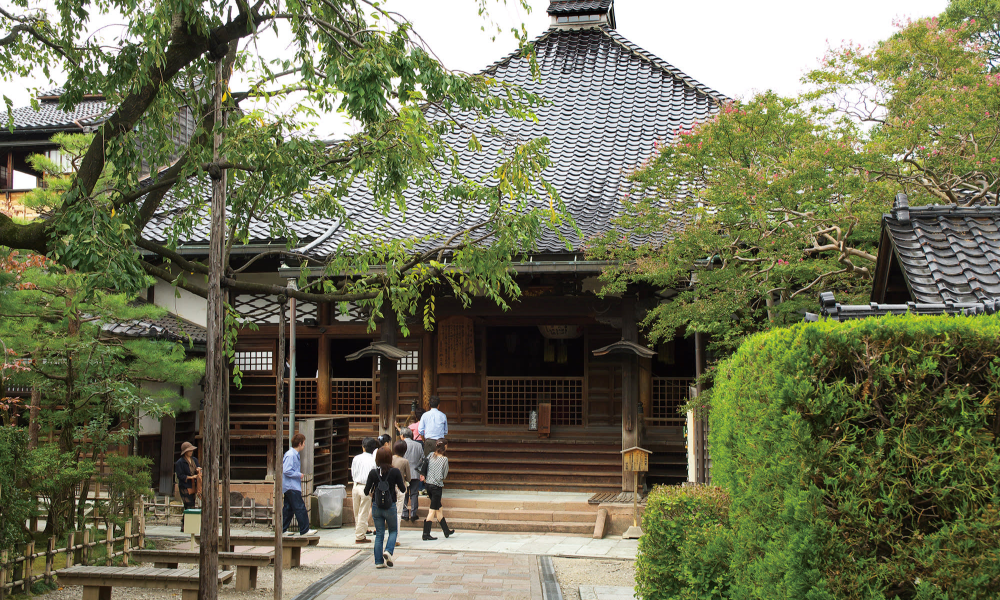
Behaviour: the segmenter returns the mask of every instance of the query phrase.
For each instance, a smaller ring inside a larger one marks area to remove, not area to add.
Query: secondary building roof
[[[633,44],[614,29],[612,0],[557,0],[550,4],[553,26],[533,42],[541,79],[532,77],[529,60],[514,52],[483,71],[501,82],[518,85],[551,101],[537,110],[538,122],[516,121],[505,115],[473,126],[485,149],[481,153],[467,149],[468,132],[462,129],[450,135],[449,142],[460,152],[463,168],[467,176],[479,179],[487,176],[496,162],[501,140],[489,137],[489,127],[493,124],[512,137],[523,140],[546,136],[549,141],[549,154],[554,164],[542,174],[557,189],[570,214],[582,231],[582,237],[567,227],[562,230],[572,249],[554,233],[547,231],[539,242],[538,252],[554,254],[581,251],[586,240],[613,228],[612,220],[622,212],[622,199],[634,188],[627,175],[652,155],[657,144],[670,143],[678,133],[710,117],[727,97],[693,79],[674,66]],[[450,203],[442,206],[438,212],[423,212],[416,189],[408,193],[408,210],[405,218],[394,208],[384,217],[372,207],[371,192],[360,182],[341,200],[356,229],[351,230],[334,219],[314,219],[292,225],[307,252],[326,257],[353,234],[361,233],[385,240],[437,234],[447,236],[481,220],[483,215]],[[267,223],[252,224],[250,244],[282,242],[273,238]],[[145,234],[153,240],[166,240],[169,215],[152,221]],[[208,223],[185,243],[202,245],[208,242]],[[590,20],[560,23],[559,17],[570,13],[587,15]],[[675,226],[680,228],[686,220],[679,214]]]
[[[37,99],[39,104],[38,110],[30,106],[17,108],[12,110],[14,132],[49,132],[53,133],[63,131],[81,133],[104,122],[111,115],[112,107],[102,96],[87,96],[69,111],[59,108],[58,101],[64,92],[64,88],[55,88],[41,93]],[[7,130],[4,126],[1,130]]]
[[[882,232],[872,297],[875,302],[904,303],[910,301],[923,304],[976,303],[1000,298],[1000,206],[971,206],[941,205],[910,207],[906,196],[900,193],[891,212],[883,216]]]

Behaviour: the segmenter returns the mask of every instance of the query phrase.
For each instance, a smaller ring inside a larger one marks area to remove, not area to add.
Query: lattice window
[[[415,372],[419,371],[419,350],[412,350],[405,357],[397,361],[397,372]],[[376,370],[380,372],[381,370],[381,357],[377,357]]]
[[[537,409],[538,402],[549,402],[552,406],[552,425],[578,426],[583,424],[583,378],[527,378],[506,377],[502,378],[488,378],[487,387],[487,422],[492,425],[527,425],[530,411]]]
[[[235,297],[234,308],[240,315],[254,323],[261,324],[278,324],[280,307],[276,295],[254,294],[242,294]],[[318,305],[312,302],[296,301],[296,323],[304,323],[307,319],[318,320]]]
[[[369,311],[352,303],[346,303],[347,309],[346,313],[342,309],[343,304],[338,304],[334,305],[334,319],[339,322],[368,322]]]
[[[274,359],[272,351],[236,351],[234,361],[237,367],[243,372],[273,372],[273,363]]]
[[[296,415],[313,415],[318,414],[318,380],[310,378],[302,379],[297,378],[295,388]],[[289,399],[289,380],[285,378],[285,398]],[[285,412],[287,415],[289,406],[286,400],[285,407]]]
[[[331,379],[331,408],[332,414],[340,414],[349,416],[352,423],[374,423],[377,419],[377,406],[374,400],[374,385],[372,379],[338,379]]]
[[[650,424],[669,425],[682,425],[686,419],[685,415],[679,412],[679,408],[688,403],[690,396],[690,388],[694,383],[694,378],[677,378],[653,377],[651,412],[647,420]]]

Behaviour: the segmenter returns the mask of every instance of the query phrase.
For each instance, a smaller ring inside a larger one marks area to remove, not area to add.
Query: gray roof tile
[[[77,131],[82,131],[84,126],[92,126],[102,123],[110,114],[112,110],[108,102],[102,99],[80,101],[71,111],[65,111],[59,108],[56,100],[44,100],[39,103],[39,111],[29,106],[13,109],[14,131],[27,131],[41,129],[51,129]],[[62,93],[62,87],[45,92],[46,97],[54,97]]]

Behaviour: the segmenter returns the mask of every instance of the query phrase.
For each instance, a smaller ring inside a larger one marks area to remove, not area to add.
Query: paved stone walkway
[[[630,587],[612,586],[580,586],[579,589],[580,600],[634,600],[635,596],[634,589]]]
[[[416,551],[401,548],[397,552],[393,568],[375,569],[374,558],[356,567],[350,574],[319,595],[315,600],[411,600],[416,597],[425,600],[542,600],[542,592],[537,557],[524,555],[460,552],[455,553]]]

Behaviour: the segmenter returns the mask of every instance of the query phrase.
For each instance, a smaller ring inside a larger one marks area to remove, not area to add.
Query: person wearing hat
[[[184,442],[181,447],[181,456],[175,463],[175,473],[177,477],[179,490],[183,504],[185,509],[193,509],[195,506],[195,492],[197,479],[200,478],[202,470],[199,465],[197,459],[193,457],[193,452],[197,449],[194,445],[188,442]]]

